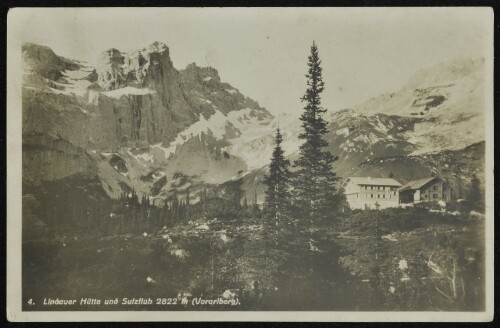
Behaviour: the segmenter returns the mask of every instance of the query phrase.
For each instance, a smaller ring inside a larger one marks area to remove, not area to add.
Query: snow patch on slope
[[[160,143],[154,144],[150,146],[150,153],[157,153],[160,149],[166,161],[174,154],[178,147],[184,144],[192,138],[199,137],[203,133],[211,134],[217,141],[226,138],[230,145],[222,149],[231,155],[242,159],[247,166],[247,170],[251,170],[259,168],[268,164],[270,158],[274,147],[274,137],[276,129],[280,126],[283,127],[282,132],[284,140],[283,147],[287,155],[297,151],[300,142],[297,139],[300,126],[298,118],[287,115],[282,115],[274,119],[267,116],[257,109],[248,108],[232,111],[225,115],[215,107],[215,113],[207,119],[200,113],[199,120],[178,134],[175,140],[165,147]],[[226,134],[229,128],[237,133],[230,136]]]
[[[151,148],[161,149],[164,153],[166,160],[174,153],[178,146],[182,145],[192,138],[201,135],[201,133],[211,133],[217,141],[218,140],[222,139],[226,131],[226,126],[228,123],[227,117],[223,113],[218,110],[216,110],[214,114],[207,119],[206,120],[201,113],[198,121],[194,123],[178,134],[175,140],[170,143],[168,147],[163,147],[161,143],[151,145]]]
[[[113,91],[102,92],[102,94],[112,98],[119,99],[123,96],[132,95],[142,95],[153,94],[157,93],[153,90],[146,88],[137,88],[128,86],[123,88],[112,90]]]
[[[50,88],[53,93],[60,94],[68,95],[85,96],[87,93],[87,89],[92,83],[84,78],[88,77],[93,71],[93,67],[82,65],[79,70],[69,70],[61,71],[66,81],[51,82],[55,84],[61,89]]]
[[[254,117],[249,117],[251,110],[247,109],[229,113],[231,123],[241,131],[241,135],[237,138],[230,140],[231,145],[228,149],[229,153],[238,156],[244,160],[247,165],[248,170],[256,169],[268,165],[275,145],[275,133],[277,128],[280,127],[283,138],[282,146],[286,156],[290,155],[297,151],[301,142],[298,138],[300,130],[300,122],[298,117],[283,114],[276,117],[272,120],[267,120],[259,123],[258,119]]]

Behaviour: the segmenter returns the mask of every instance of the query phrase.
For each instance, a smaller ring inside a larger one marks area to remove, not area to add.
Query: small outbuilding
[[[451,197],[451,191],[448,185],[439,178],[437,177],[430,177],[411,181],[410,181],[404,185],[399,189],[399,200],[401,204],[415,203],[428,202],[449,201]]]

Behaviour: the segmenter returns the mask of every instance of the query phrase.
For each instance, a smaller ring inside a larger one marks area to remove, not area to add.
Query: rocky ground
[[[57,306],[48,308],[41,306],[43,298],[78,299],[82,297],[105,298],[178,298],[179,305],[134,305],[134,309],[175,310],[215,309],[209,305],[195,308],[180,305],[180,300],[184,297],[191,299],[195,297],[239,299],[240,305],[226,307],[233,310],[269,309],[296,310],[479,310],[483,308],[484,284],[484,217],[476,212],[471,215],[430,211],[423,209],[395,209],[352,213],[334,222],[321,225],[315,233],[309,249],[301,247],[297,238],[290,237],[280,248],[266,247],[264,228],[258,219],[204,219],[151,233],[130,234],[93,237],[81,234],[69,233],[56,238],[27,241],[23,242],[23,298],[37,300],[37,304],[26,309],[57,310]],[[82,306],[78,310],[92,309],[103,310],[102,307]],[[106,309],[123,309],[118,306]]]

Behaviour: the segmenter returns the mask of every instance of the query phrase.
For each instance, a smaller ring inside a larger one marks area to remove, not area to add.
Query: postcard
[[[493,317],[493,9],[484,7],[413,8],[15,8],[8,13],[7,194],[7,315],[8,321],[491,321]]]

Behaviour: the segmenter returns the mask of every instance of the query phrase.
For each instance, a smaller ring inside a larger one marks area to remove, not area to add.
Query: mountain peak
[[[152,50],[156,52],[168,51],[169,49],[167,45],[163,43],[158,41],[154,41],[154,42],[150,44],[147,48],[147,49]]]
[[[173,69],[172,63],[169,54],[169,49],[166,44],[156,41],[139,50],[129,53],[123,53],[115,48],[111,48],[101,53],[97,69],[97,73],[99,77],[99,83],[105,90],[112,90],[124,87],[131,83],[134,84],[142,85],[147,75],[151,64],[154,66],[159,65],[163,65],[168,69]],[[162,75],[159,70],[157,76]]]
[[[215,81],[220,83],[220,77],[218,72],[215,68],[211,67],[201,67],[196,65],[196,63],[190,63],[182,72],[188,79],[193,80],[197,80],[205,82]]]
[[[56,81],[62,77],[62,72],[66,70],[77,70],[81,66],[75,62],[60,56],[56,55],[52,49],[46,46],[40,45],[33,43],[24,43],[22,46],[22,50],[23,60],[26,66],[25,72],[35,73],[45,78]]]
[[[451,81],[455,81],[461,79],[470,77],[477,73],[482,76],[484,67],[484,58],[471,58],[465,57],[463,58],[456,58],[453,60],[446,62],[438,63],[430,67],[421,69],[414,73],[410,78],[408,84],[408,88],[415,88],[435,84],[445,84]]]
[[[117,64],[122,65],[124,62],[124,57],[120,51],[115,48],[111,48],[102,52],[101,53],[99,57],[99,63],[100,65],[105,64]]]
[[[29,43],[23,43],[22,48],[22,52],[26,52],[30,54],[33,54],[39,52],[45,53],[50,55],[51,56],[57,56],[53,51],[52,49],[46,46],[40,45],[35,43],[31,43],[27,42]]]
[[[148,57],[152,54],[157,54],[166,55],[166,57],[169,57],[169,50],[168,46],[164,43],[157,41],[155,41],[150,44],[138,50],[132,52],[129,56],[131,58],[144,57]]]

